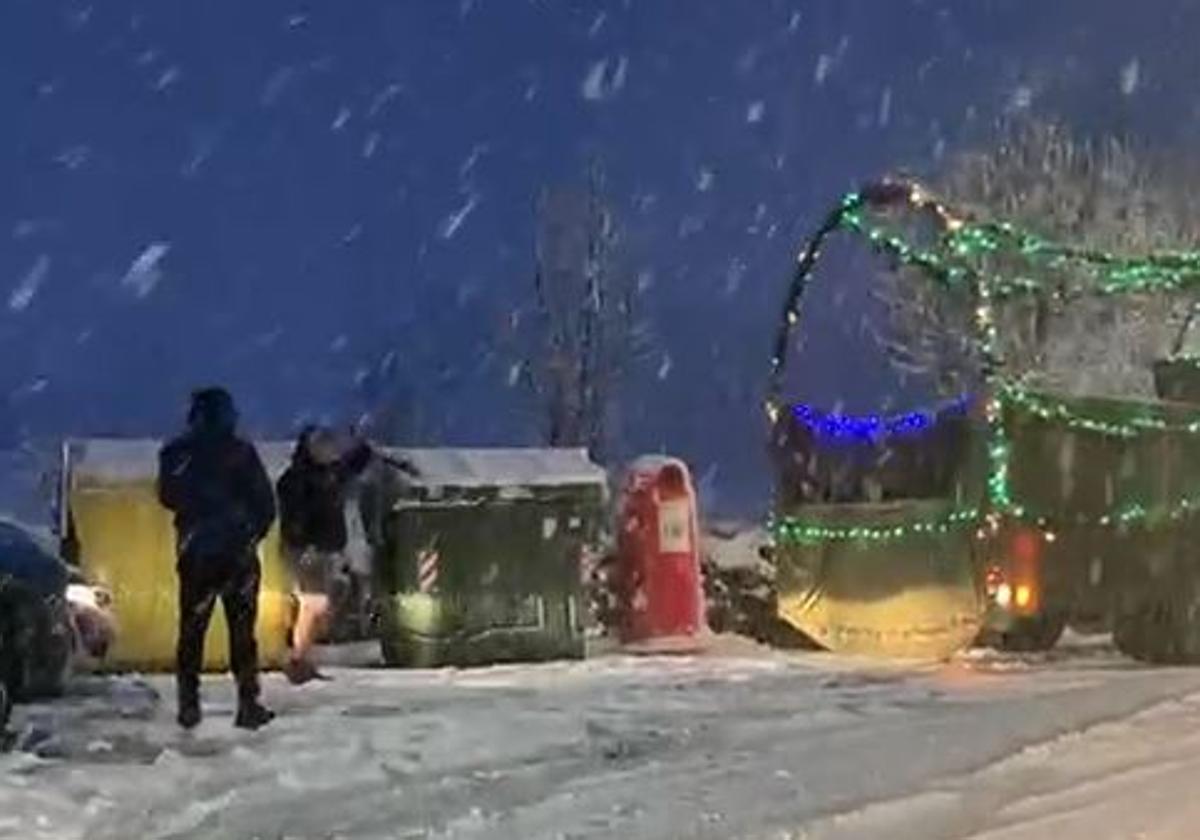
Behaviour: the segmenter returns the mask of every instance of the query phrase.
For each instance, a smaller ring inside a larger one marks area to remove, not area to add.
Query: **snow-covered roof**
[[[421,475],[411,483],[421,486],[466,487],[520,486],[543,487],[574,485],[606,485],[607,476],[604,470],[592,462],[584,449],[495,448],[487,449],[427,448],[387,450],[390,456],[406,460],[415,466]]]
[[[385,450],[391,457],[411,462],[421,472],[421,478],[410,482],[420,486],[459,487],[532,486],[537,487],[605,484],[607,480],[604,470],[590,461],[584,449],[494,448],[484,449],[430,448],[399,448]],[[163,442],[150,439],[91,439],[70,441],[71,472],[75,479],[103,483],[113,483],[144,480],[156,475],[158,452]],[[295,444],[291,442],[264,442],[255,445],[269,473],[275,477],[287,467]]]

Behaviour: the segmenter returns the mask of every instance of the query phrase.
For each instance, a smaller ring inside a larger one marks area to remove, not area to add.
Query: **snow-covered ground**
[[[334,668],[335,682],[294,689],[270,675],[265,694],[281,718],[259,734],[234,732],[229,681],[215,677],[206,686],[206,721],[197,733],[183,736],[172,725],[171,682],[163,677],[83,680],[64,701],[22,709],[17,720],[30,751],[0,757],[0,837],[25,838],[359,838],[923,838],[1180,838],[1197,836],[1200,800],[1192,791],[1200,770],[1200,669],[1149,669],[1120,658],[1104,644],[1075,639],[1049,656],[1019,657],[976,652],[947,665],[883,665],[820,654],[775,655],[739,645],[702,657],[652,658],[602,657],[584,662],[460,671],[393,671],[371,668]]]

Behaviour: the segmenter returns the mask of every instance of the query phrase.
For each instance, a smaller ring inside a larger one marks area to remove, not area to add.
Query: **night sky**
[[[639,279],[637,319],[651,339],[625,394],[624,451],[669,451],[690,459],[714,508],[745,513],[764,503],[767,484],[760,403],[773,329],[791,261],[803,234],[847,187],[891,169],[931,172],[957,150],[989,141],[999,119],[1025,114],[1062,120],[1084,132],[1121,132],[1166,145],[1194,143],[1200,123],[1199,3],[1096,0],[929,2],[914,0],[596,0],[350,0],[302,3],[270,0],[0,1],[0,446],[64,435],[165,435],[176,429],[190,387],[221,382],[235,391],[252,435],[282,437],[304,416],[346,421],[365,409],[361,381],[391,349],[398,353],[398,390],[412,407],[410,435],[414,444],[535,444],[539,421],[524,387],[509,385],[520,350],[505,326],[531,303],[534,198],[541,187],[584,182],[588,160],[599,159],[607,174],[607,195],[622,230],[621,264]],[[860,330],[854,290],[809,313],[810,341],[798,364],[798,397],[865,410],[894,395],[896,384]]]

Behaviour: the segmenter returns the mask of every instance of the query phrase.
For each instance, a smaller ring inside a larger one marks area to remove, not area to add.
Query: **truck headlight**
[[[1002,608],[1008,608],[1011,604],[1013,600],[1013,591],[1011,586],[1007,583],[1000,583],[996,588],[994,596],[995,603]]]

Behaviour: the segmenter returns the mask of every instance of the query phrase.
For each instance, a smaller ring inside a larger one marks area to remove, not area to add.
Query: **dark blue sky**
[[[420,442],[485,445],[534,442],[538,428],[525,391],[508,386],[515,348],[500,341],[509,314],[530,302],[533,197],[541,186],[581,181],[589,156],[602,159],[623,235],[623,261],[645,281],[638,311],[653,335],[653,349],[630,385],[625,429],[630,450],[669,450],[690,458],[719,508],[744,508],[762,501],[766,481],[759,402],[776,313],[796,243],[831,201],[857,181],[900,165],[923,172],[965,144],[987,142],[997,119],[1016,110],[1063,119],[1088,131],[1130,132],[1165,144],[1194,142],[1198,122],[1195,4],[1183,0],[1130,4],[1124,0],[921,2],[917,0],[569,0],[124,1],[3,0],[0,4],[0,348],[0,438],[102,433],[163,435],[176,427],[185,393],[194,383],[227,382],[256,435],[282,436],[304,413],[349,418],[362,408],[355,378],[394,346],[407,390],[420,408]],[[815,315],[811,348],[800,362],[805,396],[867,408],[894,387],[873,352],[859,341],[851,302]]]

